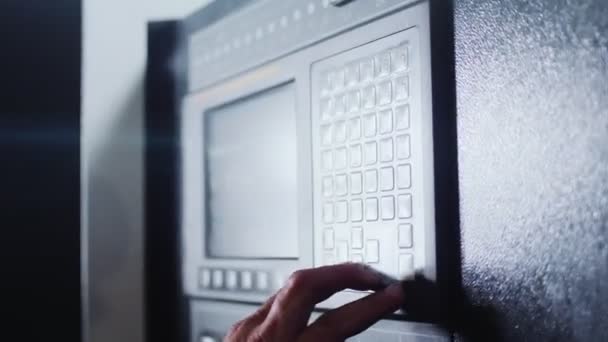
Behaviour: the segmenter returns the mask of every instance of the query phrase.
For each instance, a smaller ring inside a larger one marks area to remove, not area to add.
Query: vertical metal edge
[[[435,172],[435,202],[437,274],[437,284],[439,292],[439,301],[441,309],[438,316],[440,322],[453,332],[455,328],[454,322],[457,318],[462,299],[460,226],[459,207],[457,130],[456,95],[454,32],[454,10],[452,1],[430,0],[431,68],[433,117],[434,162]]]

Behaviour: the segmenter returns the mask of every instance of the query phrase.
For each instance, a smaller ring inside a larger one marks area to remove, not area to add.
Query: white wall
[[[179,18],[203,6],[209,0],[83,0],[83,23],[82,146],[82,238],[83,268],[84,341],[97,342],[137,342],[144,341],[143,262],[143,85],[146,58],[146,27],[149,20]]]

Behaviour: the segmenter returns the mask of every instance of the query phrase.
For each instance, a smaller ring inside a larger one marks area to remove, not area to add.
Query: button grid
[[[322,221],[324,241],[323,264],[330,264],[347,261],[364,262],[372,265],[382,263],[382,248],[395,248],[399,251],[395,256],[399,259],[389,263],[397,266],[390,273],[402,277],[413,271],[414,253],[412,218],[414,214],[412,193],[411,136],[410,46],[406,43],[381,52],[373,56],[351,61],[340,67],[325,71],[320,78],[319,118],[320,146],[316,152],[320,156],[321,168]],[[383,246],[384,242],[367,233],[379,225],[394,227],[395,247]],[[349,231],[339,236],[348,240],[334,242],[334,235],[341,231]],[[328,234],[332,235],[331,244],[327,244]]]

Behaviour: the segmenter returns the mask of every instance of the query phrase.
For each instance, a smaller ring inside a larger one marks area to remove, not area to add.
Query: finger
[[[316,304],[328,298],[335,293],[348,288],[359,290],[377,290],[387,287],[387,277],[368,267],[361,264],[348,263],[338,265],[302,270],[297,272],[292,275],[286,285],[278,294],[265,322],[262,330],[274,336],[268,336],[275,340],[293,340],[306,328],[311,314]]]
[[[404,299],[403,290],[401,284],[394,284],[383,290],[347,304],[324,314],[306,329],[302,336],[302,340],[326,339],[340,341],[355,335],[365,330],[388,314],[392,313],[399,309]]]
[[[226,341],[236,342],[237,341],[245,341],[252,331],[260,326],[266,318],[272,306],[276,297],[276,294],[274,294],[251,315],[233,325],[230,331],[227,335]]]

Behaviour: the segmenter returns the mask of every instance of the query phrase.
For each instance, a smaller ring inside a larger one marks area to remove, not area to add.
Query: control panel
[[[300,269],[348,262],[363,263],[397,279],[408,279],[419,273],[436,281],[436,259],[435,184],[429,2],[404,0],[344,1],[320,0],[298,1],[258,0],[187,36],[189,58],[188,75],[189,85],[180,114],[182,269],[184,294],[189,298],[192,340],[209,342],[221,339],[230,326],[282,287],[287,276]],[[445,341],[450,339],[434,325],[404,321],[408,318],[398,313],[350,340],[354,341]],[[337,308],[369,293],[345,289],[317,305],[316,318],[322,310]]]

